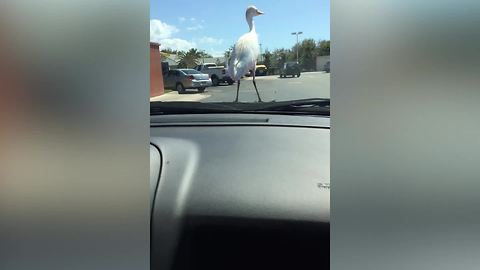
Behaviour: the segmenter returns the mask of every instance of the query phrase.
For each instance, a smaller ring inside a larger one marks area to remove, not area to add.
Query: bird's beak
[[[257,15],[264,15],[264,12],[257,10]]]

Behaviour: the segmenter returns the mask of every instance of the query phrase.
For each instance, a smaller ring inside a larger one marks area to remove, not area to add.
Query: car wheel
[[[219,81],[217,77],[215,76],[214,76],[211,78],[212,82],[213,87],[214,86],[218,86],[219,85]]]
[[[198,88],[198,92],[201,93],[203,93],[205,91],[205,87],[200,87],[202,88]]]
[[[231,85],[235,82],[233,80],[228,80],[228,85]]]
[[[298,72],[297,77],[300,77],[300,73],[299,74]]]
[[[177,83],[176,88],[177,92],[180,94],[181,94],[185,93],[185,89],[183,85],[181,83]]]

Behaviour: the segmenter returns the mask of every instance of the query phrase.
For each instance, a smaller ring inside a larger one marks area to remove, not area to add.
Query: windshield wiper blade
[[[236,108],[228,104],[218,103],[203,103],[199,102],[179,101],[172,101],[167,102],[150,102],[150,115],[169,114],[191,114],[214,113],[232,113],[241,112],[241,109]]]
[[[287,114],[300,114],[325,115],[330,116],[330,99],[318,98],[312,98],[310,99],[306,99],[286,101],[257,103],[227,102],[211,102],[207,103],[184,101],[154,102],[150,103],[150,115],[171,114],[195,114],[218,113],[256,113]]]
[[[274,102],[265,103],[257,107],[254,111],[259,112],[280,112],[300,114],[313,114],[330,115],[330,99],[322,98],[313,98],[309,99],[304,99],[288,101]]]

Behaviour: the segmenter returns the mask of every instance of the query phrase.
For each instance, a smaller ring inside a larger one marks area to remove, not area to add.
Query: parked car
[[[203,73],[208,74],[212,82],[213,87],[214,86],[218,86],[220,82],[228,83],[230,85],[234,83],[234,82],[228,74],[226,68],[223,66],[218,66],[214,63],[203,63],[203,64],[196,66],[195,69],[196,70]]]
[[[280,77],[286,77],[290,75],[295,78],[295,74],[298,77],[300,77],[301,73],[300,65],[296,62],[286,62],[283,66],[281,70]]]
[[[256,69],[255,75],[258,76],[263,76],[267,75],[267,67],[264,65],[258,65],[257,64]]]
[[[324,66],[324,70],[326,73],[330,73],[330,61],[328,61]]]
[[[267,75],[267,67],[264,65],[256,65],[255,76],[263,76]],[[252,76],[252,70],[251,70],[245,75],[248,77]]]
[[[180,93],[184,93],[186,89],[197,89],[199,93],[204,92],[205,88],[211,86],[212,82],[208,75],[193,69],[177,69],[175,70],[169,70],[164,79],[164,84],[166,88],[175,89]]]

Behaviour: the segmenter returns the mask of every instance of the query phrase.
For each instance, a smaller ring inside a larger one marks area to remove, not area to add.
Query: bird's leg
[[[238,80],[237,83],[237,87],[236,98],[234,102],[238,102],[239,90],[240,84],[240,80]]]
[[[258,102],[263,102],[260,97],[259,93],[257,89],[255,78],[255,70],[253,70],[253,81],[252,79],[254,87],[256,91],[258,99]]]

